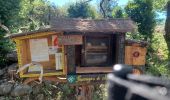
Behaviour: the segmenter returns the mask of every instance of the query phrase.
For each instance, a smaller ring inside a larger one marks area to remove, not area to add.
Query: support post
[[[78,85],[80,86],[76,86],[76,91],[77,95],[76,100],[92,100],[94,87],[93,85],[80,85],[82,86]]]

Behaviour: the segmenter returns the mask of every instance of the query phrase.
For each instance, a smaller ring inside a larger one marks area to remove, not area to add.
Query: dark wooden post
[[[118,51],[117,54],[118,52],[117,59],[117,63],[122,64],[124,64],[125,48],[125,33],[119,33],[117,37],[117,46],[118,44],[117,48],[118,46],[117,51]]]
[[[67,74],[70,75],[75,75],[76,73],[75,59],[75,46],[74,45],[70,45],[68,46],[67,47],[67,51],[66,49],[67,53],[67,68],[68,66],[67,70]]]

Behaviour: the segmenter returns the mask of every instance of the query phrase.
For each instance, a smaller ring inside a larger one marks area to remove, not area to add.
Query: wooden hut
[[[119,63],[133,65],[144,65],[146,51],[145,50],[142,57],[136,58],[137,62],[131,63],[132,58],[128,56],[130,52],[128,50],[133,51],[129,48],[130,44],[126,46],[125,37],[127,32],[134,32],[136,28],[135,24],[129,19],[103,19],[99,20],[81,19],[55,19],[52,23],[50,28],[42,29],[34,31],[16,34],[10,36],[16,43],[18,58],[19,68],[23,67],[23,66],[32,62],[36,62],[41,64],[43,68],[43,76],[55,76],[57,77],[62,76],[70,82],[91,80],[95,79],[102,79],[100,75],[105,75],[110,72],[112,72],[113,65]],[[35,77],[39,76],[40,68],[36,66],[31,65],[25,69],[20,72],[20,77]],[[140,50],[143,48],[137,48]],[[142,61],[138,60],[142,58]]]

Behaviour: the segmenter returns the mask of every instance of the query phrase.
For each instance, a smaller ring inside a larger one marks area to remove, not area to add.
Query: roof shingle
[[[60,19],[53,19],[51,23],[51,28],[42,29],[28,32],[16,34],[13,34],[9,37],[13,38],[21,36],[23,36],[38,33],[50,31],[63,32],[81,32],[85,33],[90,32],[101,32],[105,33],[112,32],[112,33],[117,32],[123,33],[127,32],[131,32],[135,31],[137,27],[133,21],[129,19],[104,19],[96,20],[86,19],[66,18],[62,18],[64,19],[58,18]]]

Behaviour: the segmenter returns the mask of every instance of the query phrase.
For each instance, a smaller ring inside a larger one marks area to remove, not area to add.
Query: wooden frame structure
[[[44,69],[43,76],[47,77],[51,76],[64,77],[71,83],[74,81],[78,81],[81,79],[85,81],[88,79],[93,81],[97,80],[102,81],[106,76],[106,74],[112,72],[112,66],[117,63],[126,64],[129,56],[126,56],[127,50],[125,40],[125,36],[126,32],[134,32],[136,28],[135,24],[129,19],[110,19],[106,20],[104,19],[100,20],[78,19],[55,19],[51,25],[51,28],[48,28],[40,30],[11,35],[10,37],[15,41],[16,45],[19,66],[20,68],[26,64],[33,62],[31,61],[36,61],[42,65]],[[39,72],[35,71],[36,72],[28,72],[28,68],[20,72],[20,77],[39,77]],[[54,47],[55,52],[51,52],[49,49]],[[39,50],[31,49],[32,47],[39,48]],[[47,55],[44,51],[48,49]],[[39,54],[43,51],[46,54]],[[30,41],[34,41],[32,45],[31,45]],[[140,65],[144,65],[143,61]],[[38,55],[40,56],[34,56],[33,54]],[[44,44],[48,45],[46,47],[42,47],[46,45]],[[56,54],[62,54],[59,56]],[[146,55],[143,56],[143,60]],[[36,45],[39,43],[41,45]],[[56,69],[59,67],[61,69]],[[57,68],[54,67],[58,66]],[[47,56],[48,53],[48,57]]]

